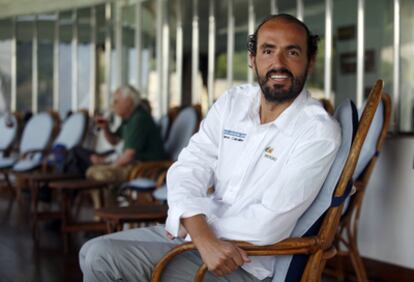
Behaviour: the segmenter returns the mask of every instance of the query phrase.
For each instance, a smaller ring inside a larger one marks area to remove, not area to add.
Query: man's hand
[[[204,214],[199,214],[191,217],[181,219],[181,223],[191,236],[192,240],[200,254],[203,261],[211,272],[218,276],[220,276],[234,272],[237,268],[245,263],[250,261],[245,251],[236,246],[234,243],[229,242],[218,239],[207,223]]]
[[[199,241],[196,246],[200,254],[203,261],[206,265],[209,271],[213,273],[218,276],[226,275],[235,271],[239,267],[250,260],[244,250],[241,249],[233,243],[217,239],[201,242]]]
[[[104,164],[106,159],[106,157],[97,155],[96,154],[92,154],[90,157],[90,160],[93,165],[102,164]]]
[[[108,122],[109,121],[105,118],[101,116],[97,116],[95,119],[95,123],[97,127],[106,131],[109,129]]]

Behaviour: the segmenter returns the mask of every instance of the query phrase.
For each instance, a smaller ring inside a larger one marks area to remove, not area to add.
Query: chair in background
[[[329,114],[333,115],[335,110],[334,111],[334,107],[330,99],[324,98],[320,98],[319,100],[322,104],[324,108]]]
[[[133,169],[130,175],[131,180],[123,185],[123,189],[128,189],[134,194],[133,192],[142,193],[152,195],[148,192],[160,186],[163,182],[159,180],[159,176],[164,172],[166,172],[173,162],[177,160],[178,156],[181,151],[188,143],[191,137],[196,131],[198,127],[200,119],[196,109],[192,107],[187,107],[180,111],[172,124],[166,141],[164,145],[165,150],[169,157],[169,160],[163,161],[155,161],[143,162]]]
[[[58,125],[51,113],[44,112],[33,115],[26,125],[23,131],[20,143],[18,155],[13,155],[0,158],[0,171],[4,176],[10,188],[11,184],[9,180],[9,172],[18,173],[33,170],[41,166],[44,157],[50,144],[54,131]],[[19,189],[16,189],[16,197],[20,199],[20,193]]]
[[[15,146],[19,135],[20,125],[20,120],[16,114],[4,114],[0,116],[0,137],[1,135],[0,142],[0,167],[2,167],[2,162],[8,158],[13,152],[13,146]],[[6,184],[9,184],[8,174],[4,174],[4,180]],[[8,189],[11,185],[7,185]],[[13,190],[10,191],[14,194]]]
[[[161,222],[165,220],[167,213],[167,207],[165,201],[157,201],[154,195],[158,195],[157,190],[164,184],[166,172],[173,162],[177,160],[178,156],[181,151],[188,143],[191,137],[198,127],[199,121],[199,115],[196,109],[189,107],[182,110],[178,115],[172,124],[168,139],[165,144],[165,148],[170,157],[170,160],[162,161],[145,162],[136,166],[131,172],[130,177],[131,180],[123,185],[124,189],[127,189],[136,193],[136,197],[130,195],[130,205],[126,207],[109,207],[96,210],[96,215],[107,223],[108,232],[112,232],[117,230],[121,230],[123,223],[137,223],[154,221]]]
[[[234,242],[250,255],[259,256],[282,256],[276,258],[277,275],[273,276],[273,281],[320,281],[322,271],[326,261],[337,253],[333,242],[342,212],[344,201],[348,196],[352,186],[352,178],[362,146],[380,100],[383,84],[382,80],[377,82],[372,90],[358,126],[356,109],[352,102],[347,100],[338,107],[335,116],[341,125],[342,129],[342,143],[337,155],[325,181],[316,199],[298,221],[292,233],[291,237],[275,244],[267,246],[258,246],[245,242]],[[159,262],[153,270],[152,282],[160,281],[163,270],[170,260],[177,255],[186,251],[196,249],[193,243],[189,242],[178,246],[169,251]],[[204,263],[196,273],[195,281],[201,281],[207,269]]]
[[[376,112],[365,142],[362,148],[360,156],[353,176],[355,192],[351,195],[341,218],[340,225],[335,239],[335,243],[338,250],[339,257],[337,263],[337,270],[335,274],[338,278],[343,280],[345,275],[342,257],[346,256],[350,258],[358,281],[368,281],[366,272],[358,250],[357,239],[359,218],[365,193],[369,180],[374,168],[387,135],[391,116],[391,100],[390,96],[386,94],[382,94],[382,100]]]
[[[180,111],[180,107],[176,106],[169,109],[167,114],[163,115],[158,121],[158,126],[159,124],[161,136],[163,141],[167,140],[171,127],[172,124]]]
[[[61,171],[55,171],[56,167],[50,165],[50,162],[56,166],[58,162],[63,163],[65,159],[58,160],[56,154],[54,154],[53,149],[61,147],[66,152],[76,146],[81,144],[85,137],[89,119],[87,111],[78,111],[69,116],[63,123],[59,132],[52,145],[52,149],[48,155],[44,159],[42,166],[42,170],[35,173],[28,173],[22,174],[22,177],[28,181],[31,192],[32,222],[32,227],[33,237],[36,238],[36,229],[38,220],[43,219],[59,218],[62,216],[58,213],[52,212],[39,212],[38,208],[39,200],[39,193],[40,187],[47,184],[52,181],[77,178],[79,176]],[[64,157],[64,152],[60,152],[63,153],[63,159]]]

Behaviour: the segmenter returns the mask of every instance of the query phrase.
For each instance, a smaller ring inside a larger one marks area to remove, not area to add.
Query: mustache
[[[290,77],[290,78],[294,78],[294,77],[293,73],[286,68],[280,68],[276,69],[273,69],[269,70],[266,74],[266,78],[269,79],[272,74],[284,74]]]

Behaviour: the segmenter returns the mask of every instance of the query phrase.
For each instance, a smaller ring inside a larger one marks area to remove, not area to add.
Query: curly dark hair
[[[260,29],[266,22],[278,19],[282,19],[287,21],[291,23],[294,23],[302,27],[306,31],[307,37],[307,50],[308,60],[315,57],[317,53],[318,44],[320,37],[317,35],[312,34],[307,26],[301,21],[295,17],[291,15],[287,14],[278,14],[276,15],[271,15],[266,17],[257,27],[254,33],[248,36],[247,47],[248,50],[252,55],[256,55],[257,47],[257,34]]]

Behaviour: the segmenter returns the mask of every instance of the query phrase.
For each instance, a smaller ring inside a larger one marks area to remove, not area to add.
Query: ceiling
[[[100,3],[107,2],[103,0],[45,0],[0,0],[0,18],[2,18],[19,15],[32,14],[50,12],[75,8],[79,7],[90,6]]]

